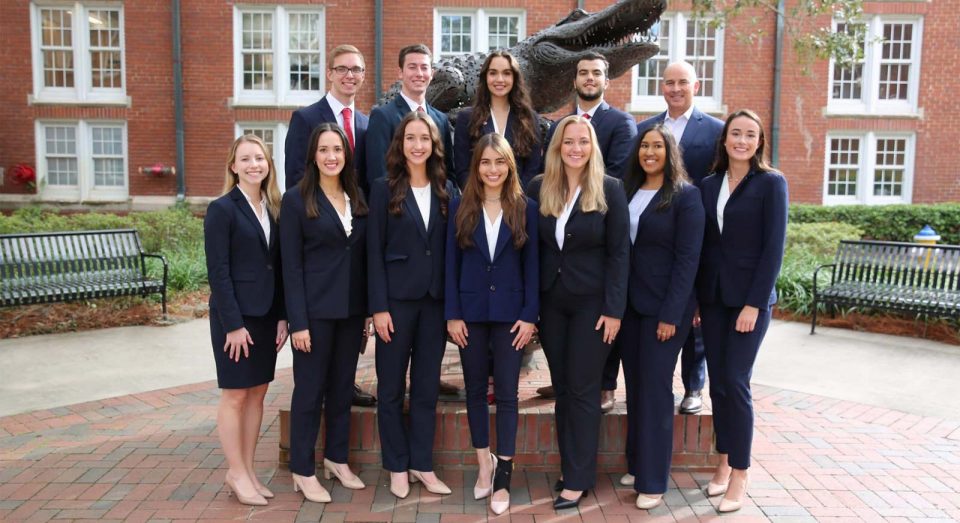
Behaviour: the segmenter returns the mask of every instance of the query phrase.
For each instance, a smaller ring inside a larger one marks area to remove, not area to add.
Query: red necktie
[[[583,113],[582,117],[588,120],[592,119],[589,113]]]
[[[354,150],[354,139],[351,122],[351,118],[352,112],[350,108],[345,107],[342,111],[343,121],[343,127],[348,139],[350,147],[352,153]]]
[[[422,113],[426,112],[423,106],[418,106],[417,108],[417,112],[421,112]]]

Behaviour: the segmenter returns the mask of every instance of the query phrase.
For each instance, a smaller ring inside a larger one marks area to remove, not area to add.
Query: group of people
[[[666,67],[662,85],[668,111],[641,123],[603,102],[608,63],[601,54],[585,55],[576,68],[576,110],[552,125],[544,141],[517,60],[506,51],[491,52],[483,64],[473,106],[460,111],[452,132],[446,117],[424,99],[433,74],[430,49],[420,44],[404,47],[399,57],[400,94],[365,117],[353,104],[364,77],[363,56],[347,44],[330,51],[327,78],[332,89],[318,103],[294,112],[286,144],[287,190],[281,199],[269,150],[256,136],[244,135],[231,146],[223,196],[211,203],[204,223],[211,292],[210,325],[221,396],[217,427],[228,466],[225,483],[242,503],[264,505],[273,494],[257,478],[252,464],[268,384],[273,378],[277,351],[292,338],[294,386],[290,425],[290,466],[294,487],[310,501],[329,502],[331,496],[317,479],[315,449],[322,412],[325,416],[324,475],[353,490],[366,487],[347,464],[350,412],[358,354],[371,321],[376,338],[377,408],[383,467],[390,472],[390,492],[404,499],[415,481],[438,495],[452,492],[434,472],[432,455],[442,359],[448,337],[459,347],[466,392],[469,427],[479,466],[474,498],[490,498],[490,510],[499,515],[508,509],[518,418],[518,385],[523,348],[537,332],[550,367],[562,472],[554,508],[574,508],[595,484],[602,401],[613,388],[622,361],[627,395],[628,431],[624,485],[633,485],[641,510],[658,506],[668,485],[673,435],[673,372],[682,346],[706,354],[719,464],[706,490],[711,497],[723,494],[719,511],[738,510],[746,494],[753,425],[750,374],[776,299],[774,285],[782,259],[787,216],[787,186],[784,177],[765,163],[763,124],[754,112],[740,109],[721,122],[692,106],[699,84],[693,67],[682,61]],[[487,389],[492,376],[498,448],[491,450]],[[688,387],[688,398],[699,394],[703,377]],[[409,391],[409,416],[402,410]]]

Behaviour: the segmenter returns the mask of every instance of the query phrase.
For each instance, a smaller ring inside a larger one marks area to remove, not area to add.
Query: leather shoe
[[[561,510],[573,508],[578,507],[582,499],[586,497],[588,491],[584,491],[580,496],[573,500],[562,497],[562,495],[558,495],[554,501],[553,506],[555,510]]]
[[[558,479],[555,483],[553,487],[554,492],[559,492],[563,490],[564,488],[564,483],[563,479]]]
[[[629,473],[625,473],[619,480],[619,484],[623,486],[633,486],[635,483],[635,476]]]
[[[545,399],[555,399],[556,396],[554,388],[552,385],[548,386],[541,387],[536,390],[537,395]]]
[[[611,390],[602,390],[601,393],[601,400],[600,407],[602,413],[607,413],[612,411],[615,405],[615,391]]]
[[[691,391],[686,392],[679,409],[679,413],[689,415],[698,413],[702,410],[703,404],[701,390]]]
[[[354,384],[353,396],[352,401],[352,405],[356,406],[367,407],[374,406],[376,403],[376,397],[371,394],[364,392],[358,385]]]
[[[460,389],[458,386],[440,379],[439,384],[439,393],[445,395],[459,395]]]

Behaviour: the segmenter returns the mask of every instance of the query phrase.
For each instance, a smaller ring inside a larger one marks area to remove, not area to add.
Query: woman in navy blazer
[[[668,484],[672,452],[674,407],[673,378],[677,358],[691,328],[695,308],[694,287],[703,235],[704,215],[699,189],[689,183],[674,136],[660,123],[642,132],[633,148],[624,183],[629,204],[631,252],[627,307],[618,341],[623,365],[627,396],[628,431],[626,452],[629,473],[634,476],[632,483],[638,495],[636,503],[637,508],[650,509],[660,504]]]
[[[284,193],[280,226],[286,304],[292,341],[294,386],[290,415],[290,467],[295,490],[301,490],[307,499],[316,502],[329,502],[331,497],[315,476],[315,447],[323,407],[326,423],[323,469],[325,478],[336,476],[345,488],[361,489],[366,486],[347,466],[353,384],[367,310],[366,281],[366,202],[359,188],[349,143],[343,130],[336,123],[320,123],[309,138],[304,177],[297,187]]]
[[[387,152],[387,173],[372,182],[368,233],[368,285],[369,305],[377,335],[376,362],[378,381],[378,422],[384,468],[391,472],[391,493],[402,499],[409,494],[409,482],[422,481],[431,493],[450,494],[450,490],[433,472],[432,453],[441,364],[446,342],[443,305],[444,255],[449,199],[456,189],[446,178],[442,140],[436,125],[428,114],[414,111],[407,114],[400,123]],[[410,370],[409,430],[404,424],[403,405],[408,365]]]
[[[481,67],[476,96],[472,107],[461,110],[457,115],[454,144],[455,151],[454,160],[457,182],[462,189],[466,185],[473,154],[474,145],[481,136],[491,133],[503,135],[512,148],[517,165],[521,187],[525,187],[528,182],[540,172],[542,162],[539,118],[534,109],[518,62],[507,50],[496,50],[489,54]]]
[[[486,134],[477,142],[462,199],[454,200],[449,209],[456,225],[447,227],[445,313],[448,334],[460,348],[467,398],[467,411],[473,446],[476,450],[480,469],[474,492],[475,500],[492,495],[490,505],[493,513],[502,514],[509,506],[509,496],[517,429],[519,375],[523,348],[533,335],[539,312],[539,295],[537,204],[525,197],[519,182],[516,163],[507,140],[499,134]],[[498,452],[496,456],[489,451],[489,416],[486,391],[492,363],[497,405]]]
[[[619,329],[627,298],[627,277],[629,265],[629,235],[627,202],[621,181],[606,175],[595,132],[587,119],[573,115],[561,119],[545,155],[545,173],[533,179],[526,191],[539,205],[540,288],[541,294],[540,335],[556,394],[555,416],[561,460],[562,478],[555,487],[563,492],[555,499],[554,508],[561,509],[577,506],[582,496],[595,482],[600,419],[600,392],[603,367]]]
[[[241,503],[264,506],[273,495],[255,476],[254,456],[263,414],[263,402],[269,383],[274,377],[276,355],[286,341],[287,329],[284,310],[277,224],[280,202],[274,166],[266,145],[255,135],[245,135],[234,141],[228,156],[223,195],[208,206],[204,222],[205,251],[209,285],[211,290],[209,319],[219,387],[222,391],[217,415],[218,434],[228,466],[225,482]]]
[[[717,509],[723,513],[740,509],[746,492],[753,430],[753,414],[750,379],[754,362],[770,321],[771,307],[776,301],[775,285],[783,257],[788,209],[787,183],[783,175],[773,170],[763,159],[765,141],[761,119],[751,110],[741,110],[731,114],[726,120],[718,145],[714,173],[703,180],[701,187],[706,223],[700,267],[696,285],[709,374],[717,450],[721,455],[721,462],[707,488],[708,496],[726,494]]]

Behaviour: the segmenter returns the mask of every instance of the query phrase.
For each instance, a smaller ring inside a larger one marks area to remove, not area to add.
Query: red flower
[[[16,165],[11,169],[10,173],[13,183],[20,185],[25,184],[31,188],[35,187],[36,175],[34,168],[27,164],[22,163]]]

